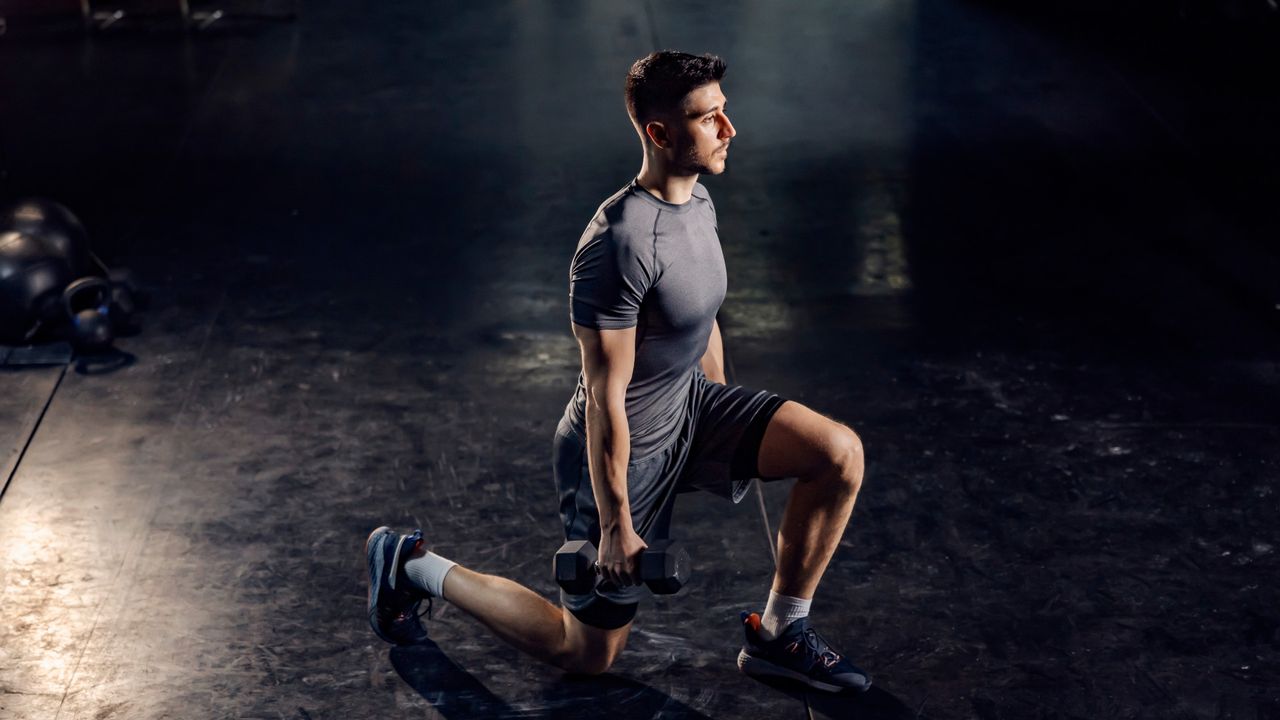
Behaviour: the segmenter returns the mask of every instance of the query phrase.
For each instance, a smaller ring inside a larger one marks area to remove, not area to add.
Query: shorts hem
[[[633,621],[638,611],[638,602],[621,603],[599,595],[592,595],[583,606],[576,608],[568,601],[570,597],[562,592],[562,603],[566,610],[582,623],[595,628],[605,630],[615,630],[625,626]]]

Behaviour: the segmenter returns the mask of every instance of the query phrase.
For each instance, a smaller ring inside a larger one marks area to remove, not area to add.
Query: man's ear
[[[664,149],[670,146],[670,139],[665,125],[659,121],[649,121],[644,127],[645,134],[654,145]]]

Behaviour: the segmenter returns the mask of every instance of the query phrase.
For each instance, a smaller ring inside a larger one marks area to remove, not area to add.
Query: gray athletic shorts
[[[628,464],[627,483],[633,526],[646,542],[669,537],[670,520],[676,494],[700,489],[738,502],[746,492],[751,479],[759,476],[757,465],[760,444],[769,421],[784,399],[774,393],[712,383],[700,370],[694,373],[686,415],[677,437],[662,450]],[[565,418],[558,424],[553,443],[553,464],[566,540],[587,539],[599,544],[599,521],[588,468],[585,440]],[[608,629],[622,627],[634,617],[637,602],[650,592],[645,586],[619,587],[604,581],[590,594],[570,595],[561,591],[562,604],[585,624]]]

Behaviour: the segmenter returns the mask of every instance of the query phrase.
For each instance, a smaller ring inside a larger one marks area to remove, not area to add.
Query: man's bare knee
[[[828,440],[829,460],[844,491],[856,494],[860,489],[863,478],[865,465],[864,450],[859,436],[851,429],[840,424]]]
[[[608,672],[622,648],[594,643],[568,641],[556,664],[563,670],[570,673],[586,675],[599,675]]]
[[[608,631],[583,624],[567,610],[564,610],[566,629],[564,645],[556,655],[554,664],[569,673],[588,675],[599,675],[608,671],[625,646],[631,623],[619,628]]]
[[[611,653],[602,655],[585,653],[581,654],[570,654],[560,668],[569,673],[594,676],[602,674],[608,671],[616,658]]]

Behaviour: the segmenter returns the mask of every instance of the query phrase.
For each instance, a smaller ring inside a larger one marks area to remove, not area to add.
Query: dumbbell
[[[687,583],[691,569],[689,555],[682,545],[670,539],[652,541],[642,553],[640,559],[640,579],[654,594],[675,594]],[[594,589],[599,580],[600,570],[597,562],[598,552],[594,544],[588,540],[573,540],[565,542],[555,556],[554,570],[557,583],[568,593],[574,595],[586,594]]]

